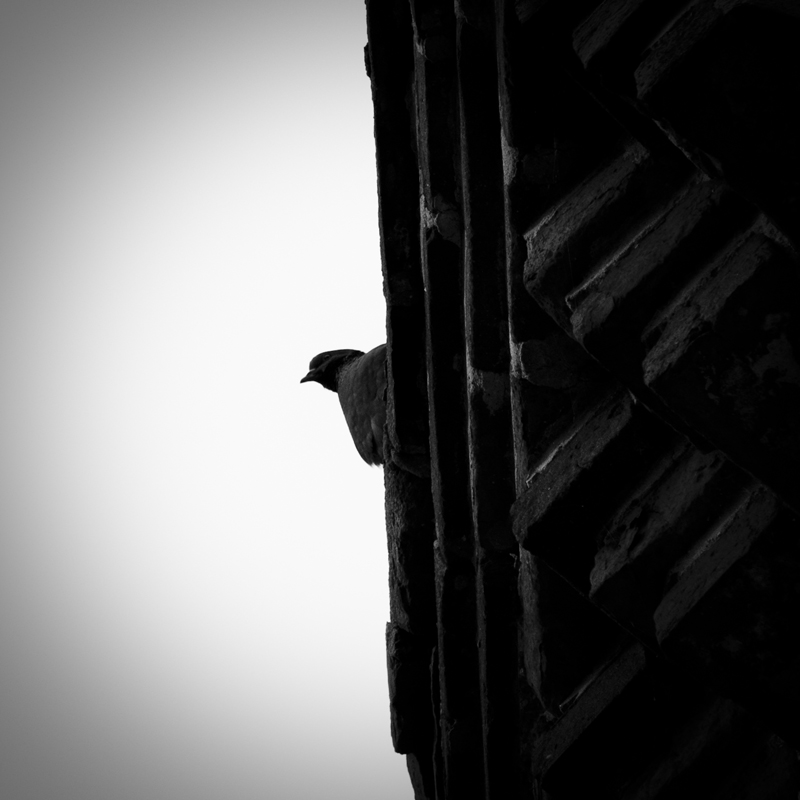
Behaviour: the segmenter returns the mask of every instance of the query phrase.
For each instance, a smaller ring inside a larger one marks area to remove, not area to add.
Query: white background
[[[388,615],[382,472],[359,461],[335,397],[316,384],[299,384],[311,357],[323,349],[370,348],[384,340],[371,96],[364,68],[365,12],[362,0],[1,0],[0,13],[0,800],[408,800],[412,795],[404,758],[391,752],[383,628]]]

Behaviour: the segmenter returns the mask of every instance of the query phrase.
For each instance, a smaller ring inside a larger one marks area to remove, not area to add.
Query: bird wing
[[[386,412],[386,376],[385,372],[386,354],[386,345],[380,345],[346,365],[339,375],[337,391],[342,409],[356,447],[362,458],[369,464],[383,464],[383,434]]]

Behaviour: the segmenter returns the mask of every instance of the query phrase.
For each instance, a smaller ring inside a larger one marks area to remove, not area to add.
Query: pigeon
[[[383,433],[386,414],[386,347],[384,343],[366,353],[358,350],[346,349],[322,352],[311,360],[308,374],[301,379],[301,383],[313,381],[337,393],[347,423],[358,453],[367,464],[379,465],[384,463],[383,448]]]

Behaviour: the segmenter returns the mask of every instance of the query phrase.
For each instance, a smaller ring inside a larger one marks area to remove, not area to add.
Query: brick
[[[734,563],[747,553],[757,539],[771,523],[777,511],[777,503],[775,497],[761,486],[746,491],[737,505],[695,545],[672,569],[666,580],[667,588],[654,615],[655,633],[659,642],[663,641],[675,627]]]
[[[800,335],[796,323],[800,281],[796,263],[781,246],[756,229],[741,237],[705,269],[649,328],[644,337],[653,343],[643,363],[644,379],[653,392],[688,424],[780,494],[784,501],[797,506],[800,481],[800,426],[796,412],[800,401]]]
[[[603,527],[591,577],[590,597],[616,619],[650,641],[654,639],[653,614],[662,598],[669,571],[692,547],[708,533],[708,529],[741,494],[750,479],[718,452],[702,453],[683,440],[645,475],[630,497],[624,501],[619,510]]]
[[[527,491],[515,501],[511,511],[515,534],[523,547],[545,558],[550,565],[584,591],[588,591],[596,550],[596,536],[621,502],[665,451],[674,446],[675,434],[623,390],[611,394],[595,406],[555,446],[529,477]]]
[[[561,327],[572,333],[572,328],[569,318],[572,312],[566,303],[566,297],[587,275],[627,241],[668,203],[690,172],[687,164],[673,159],[653,159],[642,145],[633,142],[621,156],[615,159],[586,180],[526,233],[527,253],[524,274],[526,288]]]

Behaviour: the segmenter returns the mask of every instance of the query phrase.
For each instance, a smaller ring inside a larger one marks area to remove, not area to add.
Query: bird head
[[[311,381],[317,382],[331,391],[337,391],[338,385],[338,373],[344,365],[355,358],[364,355],[363,351],[348,349],[328,351],[319,354],[312,359],[309,365],[309,373],[301,379],[300,383]]]

